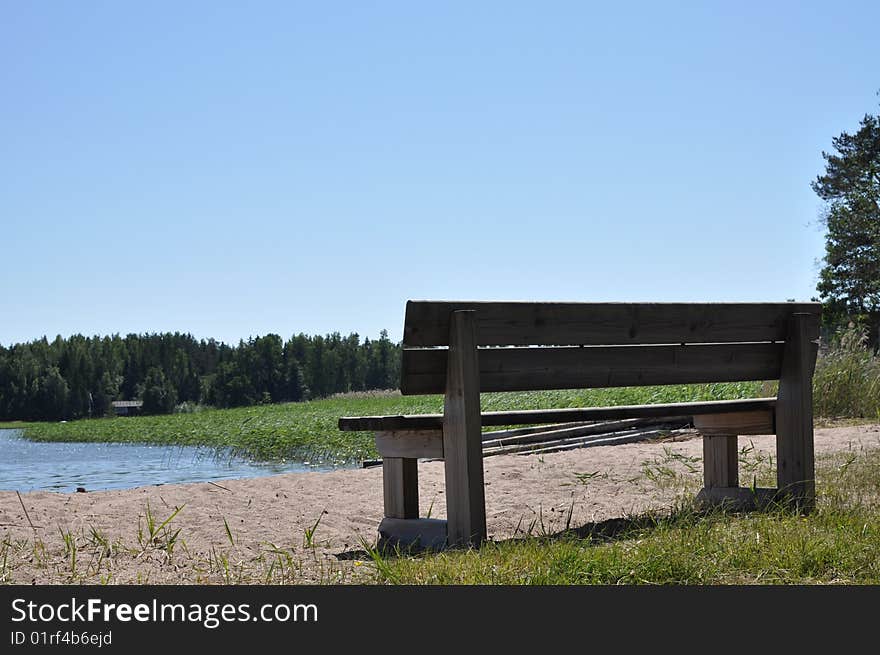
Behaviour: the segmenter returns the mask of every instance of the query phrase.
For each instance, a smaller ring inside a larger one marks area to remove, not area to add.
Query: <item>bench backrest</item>
[[[401,390],[404,395],[443,393],[446,385],[446,365],[451,313],[460,310],[475,310],[477,344],[479,348],[480,391],[511,391],[722,382],[780,379],[784,347],[793,314],[810,314],[810,340],[818,339],[818,319],[822,306],[817,303],[568,303],[408,301],[404,328]]]

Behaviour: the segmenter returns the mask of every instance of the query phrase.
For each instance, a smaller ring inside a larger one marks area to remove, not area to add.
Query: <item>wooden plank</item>
[[[524,456],[536,454],[544,454],[580,448],[608,446],[614,446],[654,439],[669,437],[675,438],[680,435],[692,433],[689,429],[680,429],[678,430],[645,430],[615,435],[600,437],[587,437],[580,441],[574,440],[570,443],[551,446],[543,446],[539,444],[532,450],[526,450],[516,453],[517,456]]]
[[[812,379],[818,348],[819,318],[812,314],[794,314],[790,322],[790,332],[786,342],[776,408],[777,454],[777,473],[779,490],[787,495],[805,511],[811,511],[815,502],[814,442],[812,404]]]
[[[573,448],[603,445],[628,443],[660,437],[670,433],[667,429],[643,429],[641,430],[630,430],[597,435],[575,437],[555,439],[538,442],[501,446],[484,450],[484,457],[500,454],[532,454],[540,452],[548,453]]]
[[[441,430],[414,431],[404,430],[405,431],[379,432],[375,433],[375,442],[378,453],[383,457],[416,459],[421,458],[443,458],[443,436]]]
[[[581,427],[593,424],[589,424],[582,422],[571,422],[569,423],[564,423],[548,425],[541,425],[530,427],[525,427],[488,432],[484,431],[481,436],[484,443],[489,440],[502,439],[510,437],[520,436],[543,432],[553,429],[558,430]]]
[[[758,410],[747,412],[733,412],[695,416],[693,420],[694,426],[703,436],[746,435],[762,435],[775,434],[775,415],[772,407],[764,410]]]
[[[533,443],[555,438],[585,436],[591,434],[612,432],[616,430],[628,428],[636,423],[639,419],[628,419],[623,421],[609,422],[608,421],[583,423],[542,425],[530,428],[487,432],[482,433],[483,448],[508,444]]]
[[[388,457],[383,459],[383,478],[384,508],[385,516],[390,518],[409,519],[418,518],[419,510],[417,460],[408,458]]]
[[[592,435],[613,433],[637,428],[647,424],[654,426],[668,423],[660,419],[627,419],[618,421],[608,421],[577,425],[573,427],[557,429],[549,429],[545,427],[542,431],[508,436],[492,437],[491,435],[499,433],[484,432],[482,436],[484,449],[491,446],[499,446],[517,444],[530,444],[557,439],[581,437]],[[673,417],[672,422],[682,426],[690,421],[689,417]]]
[[[703,436],[704,484],[706,488],[718,488],[737,487],[739,483],[738,476],[738,461],[737,438],[734,434],[724,436]]]
[[[447,544],[447,521],[439,519],[401,519],[385,517],[381,522],[378,529],[379,535],[378,546],[380,550],[389,549],[400,549],[409,551],[430,550],[443,550]]]
[[[473,311],[455,311],[450,324],[448,370],[446,383],[443,425],[443,447],[445,466],[448,541],[451,546],[468,545],[476,546],[486,539],[486,520],[482,454],[478,354],[475,341],[475,319]]]
[[[338,428],[342,431],[362,431],[366,432],[387,431],[409,431],[442,430],[442,414],[421,414],[419,415],[396,415],[353,417],[341,417],[338,421]]]
[[[597,407],[485,412],[481,414],[482,426],[533,425],[583,421],[591,421],[673,416],[692,416],[719,413],[771,410],[776,406],[776,397],[714,401]],[[378,431],[443,429],[443,414],[424,414],[420,415],[403,415],[356,417],[344,417],[339,420],[339,429],[345,431]]]
[[[581,345],[705,343],[785,340],[789,315],[796,313],[820,314],[821,306],[817,303],[601,303],[426,301],[408,301],[403,336],[403,346],[448,346],[450,315],[454,310],[473,310],[477,312],[478,345]]]
[[[628,405],[597,407],[485,412],[480,416],[484,426],[507,425],[520,425],[574,421],[587,421],[676,416],[694,416],[706,414],[745,411],[762,410],[775,407],[776,397],[744,399],[639,405]]]
[[[688,345],[519,348],[484,348],[479,351],[480,391],[505,391],[596,388],[779,379],[784,344],[766,343]],[[403,349],[401,391],[405,395],[442,393],[445,388],[447,349]]]

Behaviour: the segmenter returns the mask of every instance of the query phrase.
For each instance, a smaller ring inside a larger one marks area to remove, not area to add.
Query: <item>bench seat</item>
[[[531,425],[633,418],[652,418],[670,416],[695,416],[744,412],[758,412],[765,411],[772,414],[776,405],[776,397],[766,398],[622,406],[482,412],[480,416],[482,426]],[[382,432],[443,430],[443,414],[425,414],[421,415],[402,415],[355,417],[343,417],[339,419],[338,428],[343,431],[371,431]]]

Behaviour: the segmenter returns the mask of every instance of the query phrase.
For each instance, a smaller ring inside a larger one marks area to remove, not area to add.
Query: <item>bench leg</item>
[[[746,511],[766,506],[775,499],[776,489],[739,487],[738,462],[738,436],[772,434],[774,430],[774,419],[772,411],[750,411],[744,412],[712,414],[693,417],[695,427],[703,436],[704,470],[704,487],[696,497],[697,506],[705,508],[720,507],[737,511]]]
[[[738,487],[739,483],[738,474],[738,458],[737,435],[726,435],[722,436],[703,436],[704,471],[704,488],[727,488]]]
[[[387,518],[401,519],[414,519],[419,517],[419,502],[417,460],[409,458],[385,457],[383,463],[384,514]]]
[[[789,326],[789,333],[785,345],[776,408],[778,483],[779,492],[804,511],[810,511],[815,503],[814,442],[812,404],[812,378],[816,355],[818,332],[818,317],[810,314],[793,314]]]
[[[696,497],[697,507],[712,508],[718,507],[735,511],[749,511],[770,505],[775,499],[777,490],[764,488],[744,488],[739,486],[738,465],[738,435],[719,435],[703,436],[704,466],[704,487]]]
[[[443,431],[443,448],[445,463],[446,493],[449,546],[477,546],[486,539],[486,523],[481,428],[478,356],[476,345],[475,311],[454,311],[451,316]]]
[[[377,545],[380,549],[401,549],[409,552],[426,550],[442,550],[447,544],[447,524],[445,520],[419,518],[419,506],[417,458],[392,457],[384,456],[383,463],[384,517],[378,528],[379,538]]]

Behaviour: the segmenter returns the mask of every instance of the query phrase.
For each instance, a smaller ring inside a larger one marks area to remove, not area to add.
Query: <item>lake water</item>
[[[183,446],[158,446],[137,444],[33,442],[23,439],[19,430],[0,430],[0,490],[75,492],[78,486],[90,491],[128,488],[158,484],[217,481],[227,479],[264,476],[281,473],[326,470],[331,467],[315,467],[299,462],[260,463],[221,454],[212,449]]]

